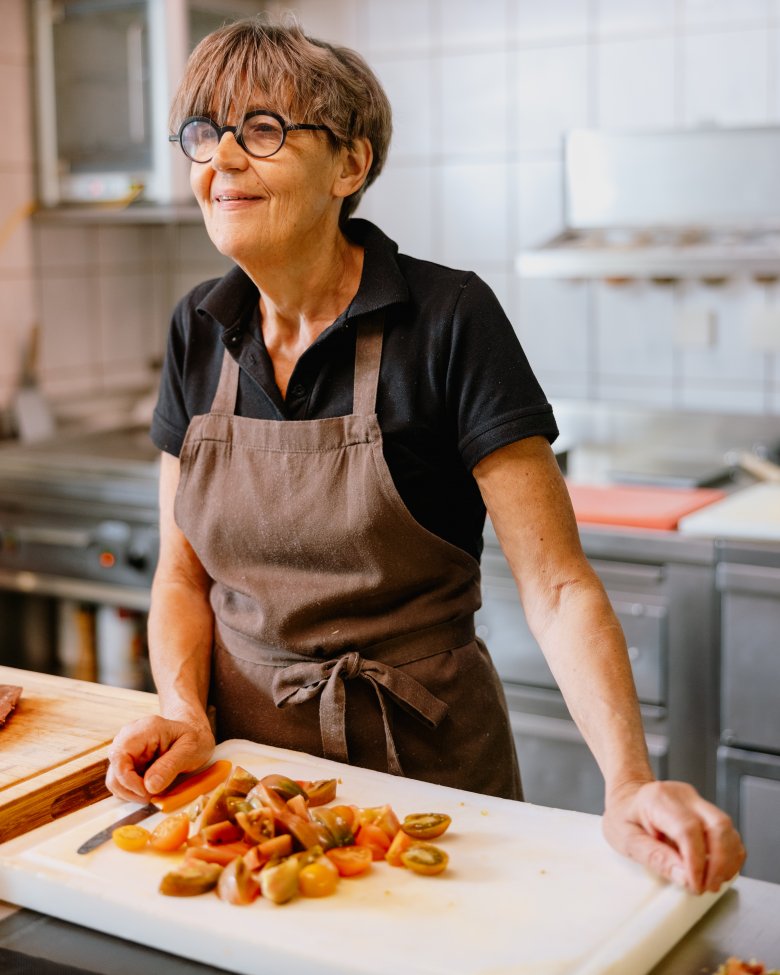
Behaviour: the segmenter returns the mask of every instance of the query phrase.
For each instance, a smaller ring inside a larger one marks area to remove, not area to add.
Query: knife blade
[[[160,811],[157,805],[149,803],[120,819],[112,823],[92,836],[79,846],[76,852],[80,854],[87,854],[112,838],[113,831],[122,826],[136,824],[146,819]]]
[[[168,812],[182,807],[199,795],[210,791],[227,779],[232,769],[232,763],[225,759],[221,759],[193,774],[181,774],[171,786],[154,797],[152,801],[98,832],[83,843],[77,850],[77,854],[86,854],[111,839],[114,830],[125,825],[134,825],[158,812]]]

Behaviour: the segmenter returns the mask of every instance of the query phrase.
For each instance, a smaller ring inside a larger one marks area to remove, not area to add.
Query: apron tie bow
[[[335,659],[295,663],[279,669],[275,674],[272,687],[274,702],[278,708],[303,703],[320,695],[319,716],[324,757],[345,763],[349,762],[346,735],[344,681],[360,677],[371,684],[377,696],[382,716],[386,742],[388,771],[393,774],[404,775],[393,738],[385,694],[389,694],[392,699],[430,727],[437,727],[448,713],[448,705],[432,694],[418,681],[399,669],[351,651]]]

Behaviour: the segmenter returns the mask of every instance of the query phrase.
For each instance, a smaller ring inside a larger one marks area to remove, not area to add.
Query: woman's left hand
[[[706,800],[690,784],[674,781],[652,781],[626,785],[608,795],[603,820],[603,829],[606,839],[617,851],[642,864],[669,881],[694,893],[713,892],[737,874],[745,860],[745,848],[728,815]]]

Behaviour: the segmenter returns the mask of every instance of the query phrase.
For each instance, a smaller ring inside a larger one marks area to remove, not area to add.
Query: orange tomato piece
[[[177,850],[185,844],[189,835],[190,821],[187,813],[178,813],[167,817],[158,823],[153,829],[149,843],[151,847],[160,852],[171,852]]]
[[[334,863],[341,877],[350,877],[364,873],[370,868],[373,860],[373,854],[371,848],[367,846],[352,845],[343,847],[336,847],[326,851],[326,856]]]
[[[380,827],[371,823],[364,823],[359,829],[355,838],[355,845],[368,847],[371,850],[373,859],[377,861],[384,859],[391,842],[384,830]]]
[[[398,867],[404,866],[403,862],[401,858],[403,853],[407,851],[416,841],[412,836],[400,829],[389,846],[384,858],[393,866]]]

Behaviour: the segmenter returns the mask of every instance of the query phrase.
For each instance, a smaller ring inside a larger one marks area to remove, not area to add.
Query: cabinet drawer
[[[722,737],[727,743],[742,744],[780,754],[780,710],[777,703],[780,684],[780,589],[768,592],[759,588],[752,591],[745,589],[723,591],[721,601],[722,654]]]
[[[780,845],[777,840],[780,817],[780,757],[722,746],[718,750],[718,804],[731,816],[741,833],[748,855],[742,871],[744,876],[780,884]]]
[[[476,617],[477,634],[487,645],[502,680],[545,688],[557,688],[556,682],[527,624],[512,575],[503,556],[486,550],[482,560],[482,589],[483,605]],[[607,590],[625,634],[638,695],[642,703],[661,704],[665,703],[667,626],[666,606],[647,594]]]
[[[535,804],[598,814],[603,812],[603,779],[596,763],[574,723],[568,720],[545,715],[522,713],[510,709],[510,719],[519,761],[525,800]],[[652,767],[659,778],[666,778],[668,743],[664,737],[649,735],[647,739]]]

